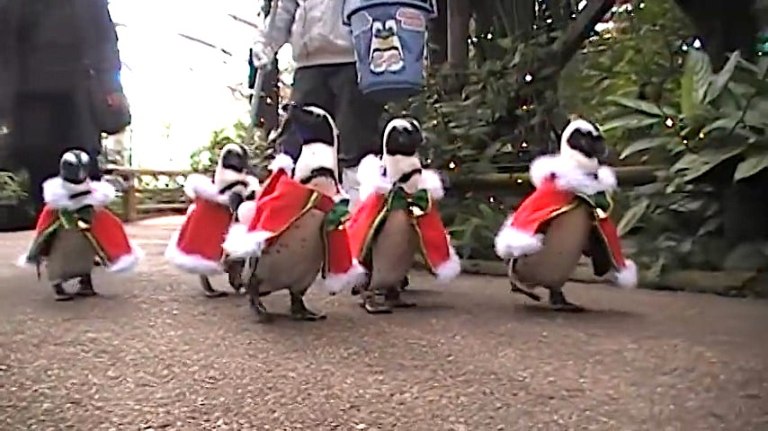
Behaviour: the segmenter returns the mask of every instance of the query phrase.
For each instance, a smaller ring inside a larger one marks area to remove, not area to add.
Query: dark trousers
[[[94,180],[101,177],[97,159],[101,148],[101,134],[95,127],[83,102],[74,95],[66,94],[22,94],[17,97],[14,115],[14,126],[12,137],[12,156],[18,166],[28,171],[30,182],[29,193],[31,201],[38,211],[42,204],[42,184],[46,179],[58,175],[60,157],[66,151],[77,148],[88,152],[91,157],[90,175]]]
[[[357,82],[357,73],[354,63],[299,67],[295,73],[291,99],[298,104],[308,103],[317,105],[328,111],[335,121],[339,130],[339,144],[340,150],[339,163],[342,168],[355,167],[365,155],[372,153],[380,153],[382,144],[380,133],[379,121],[385,106],[363,95],[359,89]]]

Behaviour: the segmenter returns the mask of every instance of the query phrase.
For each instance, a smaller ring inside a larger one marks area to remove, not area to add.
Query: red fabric
[[[222,244],[230,227],[233,217],[228,207],[221,204],[209,201],[198,197],[194,202],[194,206],[190,211],[180,229],[176,245],[180,252],[189,255],[197,255],[209,260],[218,262],[222,259],[224,252],[222,248]]]
[[[94,209],[93,219],[91,224],[90,231],[96,241],[99,245],[106,256],[108,264],[112,264],[122,257],[132,254],[132,248],[121,220],[108,210],[103,208]],[[58,220],[58,210],[46,205],[41,212],[37,219],[36,230],[35,243],[39,241],[42,234]]]
[[[551,219],[553,215],[572,202],[575,196],[573,193],[560,190],[556,188],[554,179],[547,179],[535,190],[523,200],[519,206],[514,212],[514,216],[510,224],[514,228],[523,231],[532,235],[539,232],[543,223]]]
[[[511,220],[507,221],[508,226],[526,233],[533,235],[542,231],[542,225],[554,217],[567,206],[571,204],[576,197],[574,193],[557,189],[553,179],[548,179],[522,201],[518,208],[512,213]],[[622,268],[625,264],[625,259],[622,253],[620,239],[615,225],[609,216],[599,220],[593,211],[595,222],[594,226],[605,239],[605,244],[615,263]]]
[[[430,267],[434,272],[442,264],[449,260],[451,247],[446,231],[439,212],[434,202],[432,202],[427,212],[415,219],[417,229],[420,236],[420,249]],[[375,225],[377,219],[385,207],[387,196],[377,193],[370,195],[355,207],[351,216],[347,223],[349,234],[350,249],[354,258],[362,262],[365,251],[366,241]]]
[[[272,240],[289,227],[303,212],[315,192],[302,184],[290,178],[281,170],[274,174],[268,180],[262,193],[257,200],[255,213],[248,227],[248,232],[265,231],[273,233]]]
[[[352,267],[353,257],[349,247],[349,239],[347,230],[343,227],[327,232],[326,241],[327,241],[328,251],[326,258],[326,269],[329,274],[334,275],[347,273]]]
[[[368,235],[373,226],[376,219],[384,208],[386,201],[386,196],[378,193],[374,193],[369,195],[366,199],[358,203],[352,212],[349,219],[346,224],[349,238],[349,247],[354,258],[362,262],[365,244]]]
[[[432,203],[428,211],[421,216],[416,218],[416,223],[419,232],[421,243],[421,247],[424,257],[432,270],[436,271],[439,266],[450,259],[450,252],[451,246],[442,220],[439,212],[434,202]]]

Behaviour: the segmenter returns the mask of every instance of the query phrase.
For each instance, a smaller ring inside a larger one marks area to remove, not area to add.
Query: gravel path
[[[129,228],[149,255],[137,274],[120,277],[96,275],[96,287],[104,296],[56,304],[48,287],[35,279],[34,271],[23,271],[9,264],[25,247],[29,233],[0,235],[5,245],[0,252],[0,430],[358,430],[454,431],[463,430],[633,430],[735,431],[768,430],[768,302],[689,294],[646,291],[622,291],[600,286],[574,285],[568,290],[574,300],[592,309],[587,314],[554,314],[508,292],[504,279],[466,276],[448,287],[436,287],[426,276],[414,276],[414,290],[407,296],[422,306],[382,316],[367,316],[352,298],[310,294],[309,305],[329,314],[325,322],[297,323],[283,318],[268,326],[256,324],[243,296],[206,300],[194,278],[171,269],[159,258],[176,219],[156,219]],[[265,299],[270,310],[287,311],[288,296],[279,293]]]

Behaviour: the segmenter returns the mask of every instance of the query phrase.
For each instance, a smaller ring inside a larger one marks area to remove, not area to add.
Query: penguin
[[[361,162],[358,169],[360,188],[360,202],[353,210],[348,225],[350,245],[353,255],[368,271],[366,282],[361,288],[363,309],[372,314],[391,313],[393,308],[411,307],[415,304],[404,301],[401,297],[401,290],[417,254],[421,254],[427,266],[440,282],[448,282],[460,274],[460,261],[450,242],[450,238],[440,216],[438,205],[444,194],[443,185],[438,173],[422,167],[418,152],[424,142],[423,132],[418,121],[409,117],[397,117],[388,122],[383,135],[382,156],[368,155]]]
[[[521,202],[517,209],[509,214],[495,238],[495,251],[500,258],[509,260],[508,273],[513,292],[522,294],[536,301],[541,301],[541,297],[534,291],[536,287],[543,287],[549,291],[549,305],[556,311],[582,311],[583,307],[568,300],[563,292],[563,287],[575,269],[582,255],[590,256],[595,274],[599,276],[607,275],[619,287],[632,288],[637,285],[637,268],[633,261],[624,256],[616,227],[611,218],[612,203],[611,196],[617,187],[617,179],[612,169],[603,163],[608,153],[604,138],[597,125],[584,119],[576,118],[567,125],[561,136],[559,154],[541,156],[532,162],[529,175],[535,190]]]
[[[127,272],[133,269],[144,255],[142,250],[128,238],[122,223],[106,206],[116,197],[116,189],[108,182],[91,180],[88,176],[90,157],[85,151],[74,149],[65,152],[60,159],[59,175],[45,181],[42,186],[45,205],[38,216],[34,239],[30,247],[17,262],[22,266],[33,265],[39,268],[43,263],[57,301],[68,301],[78,297],[96,296],[92,278],[92,271],[97,264],[114,273]],[[68,292],[63,285],[70,280],[78,280],[78,288],[74,294]]]
[[[193,202],[188,209],[185,219],[179,230],[173,233],[166,249],[165,256],[168,261],[181,270],[198,275],[201,286],[206,296],[212,298],[227,296],[227,292],[219,291],[214,288],[209,277],[223,272],[227,273],[230,286],[237,294],[243,289],[242,272],[244,263],[243,259],[230,259],[221,247],[229,230],[237,221],[238,208],[246,202],[247,196],[257,194],[261,186],[259,180],[251,174],[247,149],[240,144],[228,143],[222,149],[212,178],[202,174],[192,174],[187,177],[184,186],[185,193]]]
[[[279,153],[270,165],[271,175],[266,181],[251,214],[243,210],[241,228],[230,233],[223,247],[233,256],[250,258],[247,286],[250,305],[260,323],[270,322],[274,318],[261,301],[261,297],[280,290],[288,290],[291,302],[290,312],[293,319],[305,321],[325,320],[325,314],[308,309],[304,301],[305,294],[317,279],[321,277],[323,287],[334,294],[356,283],[364,273],[362,267],[352,260],[344,223],[348,215],[349,200],[340,187],[338,161],[338,131],[332,117],[318,105],[290,105],[279,133]]]

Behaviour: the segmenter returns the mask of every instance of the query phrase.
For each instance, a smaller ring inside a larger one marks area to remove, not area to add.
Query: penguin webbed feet
[[[78,288],[74,293],[70,293],[65,289],[63,280],[52,284],[55,296],[55,300],[59,302],[70,301],[78,297],[90,297],[97,296],[97,292],[94,290],[91,274],[86,274],[78,278]]]
[[[290,311],[292,319],[302,321],[315,321],[324,320],[328,317],[324,314],[308,309],[303,299],[303,294],[301,294],[290,290],[291,309]]]
[[[247,282],[246,287],[249,301],[249,305],[252,311],[256,314],[257,322],[262,324],[271,322],[274,320],[274,316],[269,312],[261,300],[260,287],[262,281],[256,276],[256,267],[252,266],[250,275]]]
[[[232,259],[227,261],[225,265],[228,278],[228,282],[230,286],[236,293],[240,293],[244,287],[243,276],[243,271],[245,267],[245,259]]]
[[[403,288],[403,283],[400,284],[387,290],[385,294],[385,299],[388,304],[391,308],[411,308],[416,306],[418,304],[411,302],[405,301],[402,297],[401,293]]]
[[[208,276],[204,275],[200,275],[199,278],[202,287],[207,298],[217,298],[224,297],[228,296],[227,292],[220,291],[213,288],[212,284]]]
[[[561,288],[557,289],[549,289],[549,303],[551,307],[554,311],[567,312],[581,312],[585,310],[582,306],[573,303],[567,300]]]
[[[369,289],[362,292],[362,298],[361,307],[364,308],[367,313],[372,314],[388,314],[393,312],[391,303],[387,299],[386,291],[380,289],[372,290]]]

